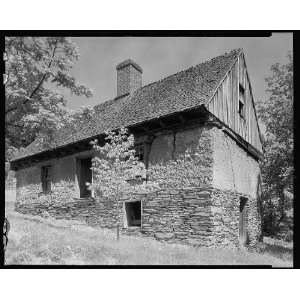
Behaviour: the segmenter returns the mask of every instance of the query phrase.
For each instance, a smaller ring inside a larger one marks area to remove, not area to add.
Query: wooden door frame
[[[81,196],[81,179],[82,181],[81,174],[81,169],[82,165],[81,161],[87,159],[93,159],[93,156],[87,154],[85,155],[76,156],[76,175],[77,179],[78,191],[79,198],[83,198]],[[94,197],[94,194],[92,190],[91,193],[89,197]],[[91,181],[93,181],[93,173],[91,170]],[[86,198],[85,196],[84,198]]]
[[[239,241],[240,245],[244,246],[247,244],[248,236],[247,211],[247,207],[249,199],[246,197],[239,197]]]

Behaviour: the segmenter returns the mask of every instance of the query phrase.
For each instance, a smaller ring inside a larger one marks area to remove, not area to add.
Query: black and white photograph
[[[5,213],[3,232],[4,266],[245,266],[257,266],[279,268],[293,268],[294,197],[293,74],[293,32],[271,32],[266,36],[229,36],[189,36],[121,34],[92,36],[65,34],[59,31],[49,34],[19,34],[5,33],[3,60],[5,67],[3,82],[5,93]]]

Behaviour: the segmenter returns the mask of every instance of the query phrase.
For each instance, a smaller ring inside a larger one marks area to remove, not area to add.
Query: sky
[[[63,92],[68,100],[68,106],[73,109],[88,105],[93,106],[115,97],[117,92],[116,73],[116,65],[126,59],[131,58],[143,68],[143,86],[156,81],[222,54],[236,48],[243,48],[255,100],[263,100],[267,99],[265,78],[270,74],[270,66],[276,62],[283,63],[287,61],[286,55],[288,51],[293,49],[292,33],[276,33],[269,37],[257,37],[253,38],[245,37],[232,38],[204,37],[75,37],[71,38],[79,46],[80,59],[74,66],[72,73],[79,82],[84,84],[93,90],[93,97],[88,99],[84,97],[73,96],[67,92]]]

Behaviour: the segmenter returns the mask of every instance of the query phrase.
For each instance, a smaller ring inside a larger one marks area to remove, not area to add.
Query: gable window
[[[239,85],[239,104],[238,111],[240,116],[245,119],[245,91],[244,87],[240,84]]]
[[[43,166],[41,169],[41,173],[42,189],[43,193],[49,193],[51,190],[51,166]]]

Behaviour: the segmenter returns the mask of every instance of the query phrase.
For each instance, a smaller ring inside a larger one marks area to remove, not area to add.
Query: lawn
[[[50,219],[19,214],[13,211],[13,201],[6,201],[6,213],[12,226],[9,235],[9,241],[6,254],[6,265],[33,264],[85,265],[147,265],[151,264],[172,265],[181,265],[185,264],[192,265],[249,265],[253,264],[266,265],[271,265],[275,267],[292,267],[292,247],[279,246],[273,241],[269,240],[269,244],[264,244],[263,253],[251,252],[244,250],[196,248],[188,246],[162,243],[152,239],[122,235],[118,242],[114,231],[91,227],[79,222]]]

